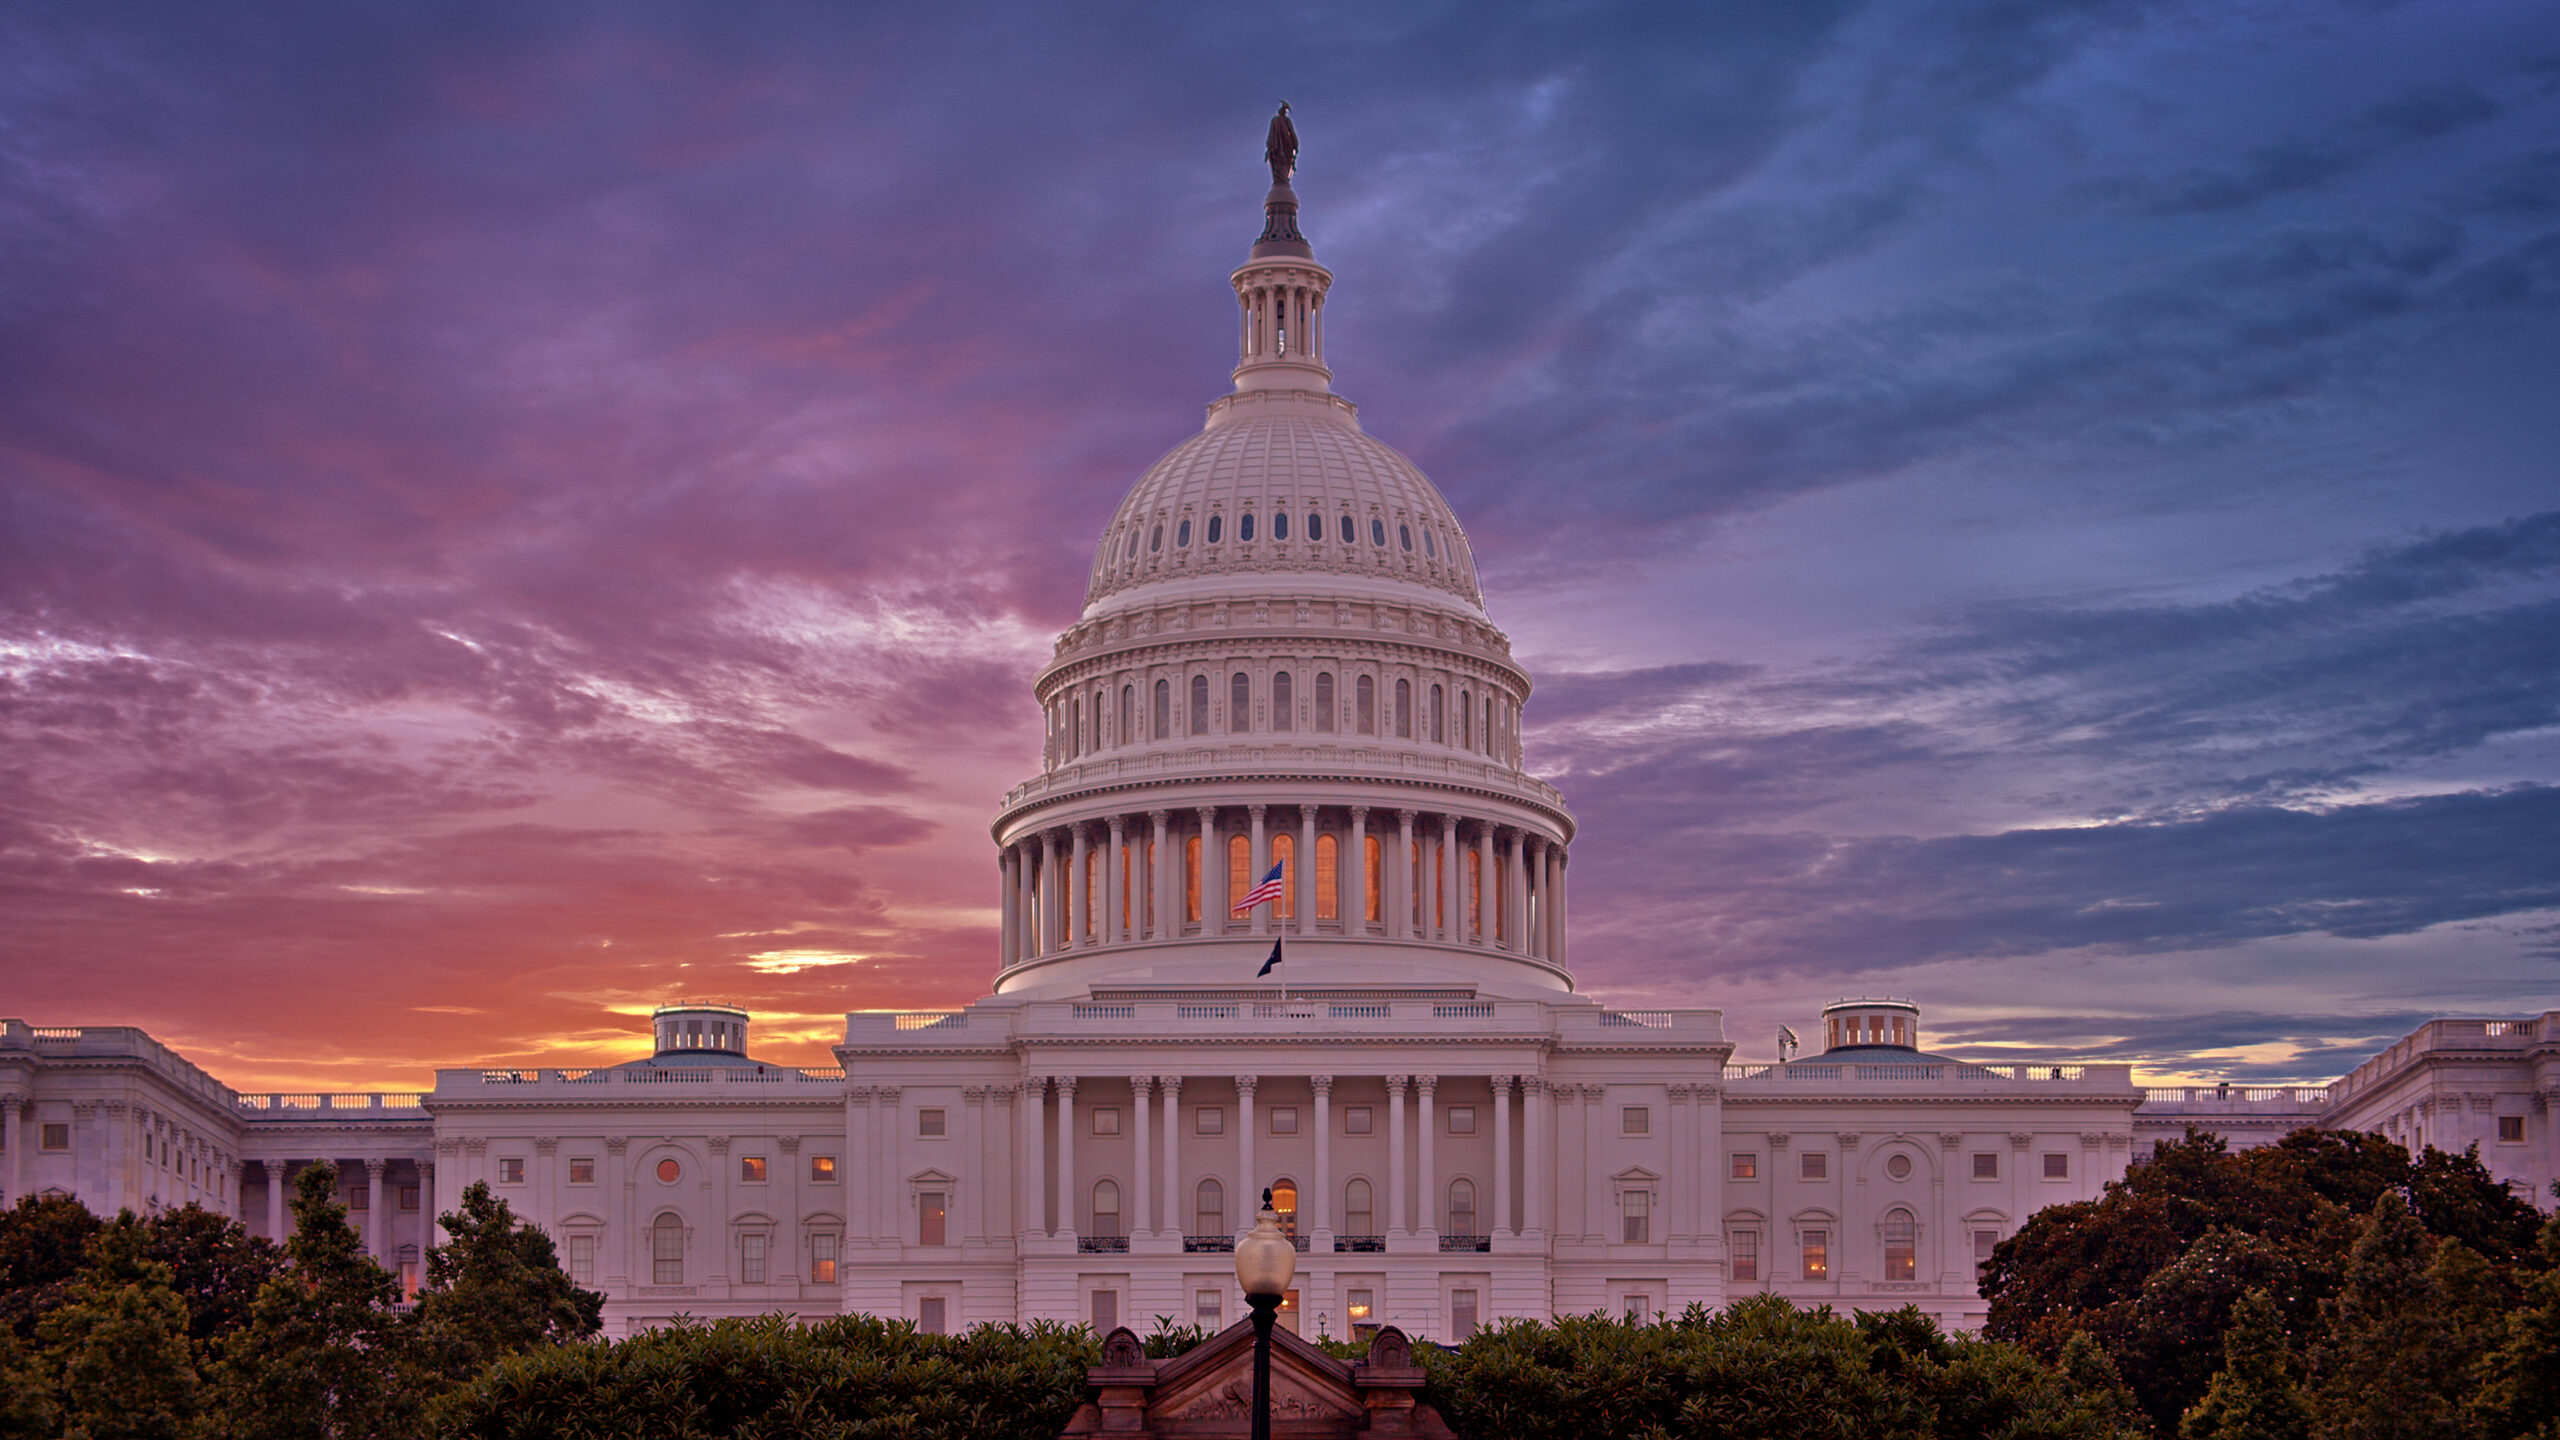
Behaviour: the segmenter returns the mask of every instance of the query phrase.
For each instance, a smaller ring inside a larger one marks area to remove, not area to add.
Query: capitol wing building
[[[1047,735],[1040,772],[1005,796],[993,823],[1003,924],[992,994],[952,1013],[848,1015],[837,1070],[757,1062],[743,1010],[682,1004],[658,1012],[652,1058],[593,1070],[447,1069],[428,1095],[243,1096],[130,1027],[0,1029],[0,1194],[73,1193],[98,1210],[206,1204],[281,1236],[293,1169],[333,1160],[372,1251],[414,1284],[434,1216],[478,1180],[554,1236],[574,1278],[606,1293],[610,1334],[688,1316],[878,1312],[944,1331],[992,1320],[1227,1324],[1242,1313],[1230,1256],[1266,1189],[1302,1254],[1282,1323],[1339,1337],[1382,1322],[1447,1341],[1497,1318],[1599,1310],[1639,1318],[1759,1292],[1865,1310],[1914,1304],[1955,1328],[1980,1324],[1977,1265],[2040,1207],[2091,1198],[2161,1140],[2196,1124],[2252,1145],[2308,1124],[2379,1130],[2410,1145],[2479,1146],[2492,1170],[2540,1198],[2553,1176],[2549,1099],[2560,1092],[2560,1011],[2530,1020],[2439,1020],[2328,1088],[2144,1091],[2124,1064],[1971,1065],[1927,1053],[1915,1004],[1843,1000],[1819,1017],[1822,1050],[1792,1063],[1736,1065],[1716,1009],[1618,1010],[1576,991],[1570,964],[1571,809],[1526,767],[1519,720],[1531,683],[1486,611],[1465,533],[1444,497],[1407,458],[1365,434],[1326,362],[1328,271],[1312,257],[1284,178],[1235,287],[1240,358],[1203,428],[1143,474],[1101,531],[1083,612],[1035,683]]]

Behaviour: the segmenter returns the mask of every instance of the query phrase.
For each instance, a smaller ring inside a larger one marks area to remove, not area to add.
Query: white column
[[[1522,1077],[1524,1120],[1523,1222],[1528,1232],[1541,1235],[1549,1229],[1548,1210],[1551,1181],[1551,1108],[1544,1077],[1531,1073]]]
[[[1150,867],[1149,937],[1158,940],[1171,939],[1179,933],[1180,901],[1174,879],[1179,869],[1177,847],[1171,836],[1168,810],[1149,811],[1153,840],[1153,862]]]
[[[267,1238],[279,1245],[289,1236],[286,1227],[286,1196],[289,1183],[289,1162],[282,1159],[267,1159],[263,1163],[268,1179],[267,1206]],[[12,1155],[17,1154],[19,1147],[13,1139],[11,1146]]]
[[[1022,1209],[1020,1230],[1027,1235],[1046,1233],[1045,1210],[1044,1102],[1046,1082],[1044,1077],[1027,1077],[1019,1082],[1021,1100],[1019,1122],[1022,1128],[1022,1148],[1024,1161],[1019,1189]]]
[[[1344,921],[1345,934],[1364,935],[1369,903],[1368,868],[1366,864],[1366,828],[1367,806],[1351,806],[1351,819],[1350,842],[1343,857],[1349,870],[1340,891],[1349,898]]]
[[[1153,1082],[1151,1075],[1132,1075],[1133,1104],[1134,1181],[1129,1200],[1129,1234],[1140,1234],[1150,1232],[1148,1212],[1153,1203],[1150,1146],[1150,1105]]]
[[[1504,901],[1506,912],[1503,922],[1504,948],[1515,953],[1528,954],[1526,939],[1527,910],[1526,853],[1525,832],[1514,828],[1510,835],[1510,860],[1506,875]]]
[[[1079,1230],[1074,1154],[1074,1097],[1078,1077],[1069,1074],[1055,1077],[1058,1100],[1057,1129],[1057,1186],[1056,1191],[1057,1225],[1054,1233],[1070,1235]]]
[[[1179,1151],[1179,1097],[1182,1081],[1180,1076],[1159,1076],[1163,1092],[1164,1161],[1162,1205],[1160,1220],[1166,1230],[1177,1236],[1187,1232],[1191,1221],[1183,1205]]]
[[[846,1090],[845,1135],[840,1182],[844,1189],[847,1244],[874,1242],[876,1226],[871,1213],[871,1187],[868,1174],[872,1106],[870,1086],[849,1085]],[[617,1175],[613,1183],[621,1185],[628,1196],[635,1188],[626,1154],[607,1143]],[[623,1240],[633,1258],[639,1256],[637,1227],[645,1223],[645,1217],[633,1219]]]
[[[1512,1148],[1510,1123],[1512,1076],[1505,1074],[1493,1075],[1494,1175],[1492,1206],[1492,1234],[1504,1237],[1513,1233],[1511,1202],[1513,1183]]]
[[[0,1194],[0,1199],[13,1206],[26,1193],[29,1164],[24,1128],[24,1108],[31,1097],[23,1092],[11,1091],[0,1095],[0,1150],[5,1150],[6,1172],[5,1194]]]
[[[1238,1075],[1235,1081],[1239,1097],[1238,1164],[1245,1195],[1241,1211],[1243,1228],[1250,1229],[1258,1211],[1260,1194],[1263,1187],[1256,1168],[1255,1142],[1256,1134],[1255,1105],[1258,1077],[1251,1075]]]
[[[1489,948],[1494,945],[1497,932],[1496,908],[1499,888],[1499,873],[1495,858],[1493,828],[1489,822],[1478,822],[1476,829],[1477,891],[1474,901],[1477,933],[1472,942]]]
[[[901,1183],[901,1149],[904,1136],[901,1086],[881,1086],[874,1089],[876,1101],[873,1132],[875,1151],[874,1169],[876,1234],[892,1246],[903,1245],[910,1230],[905,1223],[908,1211]],[[721,1221],[725,1228],[725,1210]]]
[[[1559,966],[1569,966],[1568,892],[1569,888],[1569,850],[1560,846],[1554,849],[1553,873],[1555,880],[1554,931],[1553,956]]]
[[[1229,904],[1226,894],[1227,863],[1223,841],[1219,833],[1218,812],[1215,807],[1199,807],[1197,813],[1201,837],[1202,935],[1220,934],[1228,916]]]
[[[1409,1199],[1406,1184],[1407,1150],[1405,1128],[1405,1097],[1408,1077],[1400,1075],[1386,1076],[1389,1130],[1389,1161],[1386,1233],[1391,1236],[1408,1234]]]
[[[1441,816],[1442,830],[1438,870],[1441,878],[1444,900],[1438,911],[1441,922],[1439,939],[1450,944],[1464,943],[1466,927],[1465,916],[1466,900],[1463,885],[1463,869],[1458,839],[1459,819],[1453,813]]]
[[[1437,1235],[1439,1229],[1441,1195],[1438,1188],[1436,1162],[1436,1130],[1434,1106],[1437,1077],[1433,1075],[1415,1076],[1419,1110],[1418,1120],[1419,1130],[1417,1153],[1420,1207],[1417,1216],[1417,1229],[1427,1235]]]
[[[1126,854],[1127,836],[1125,815],[1109,816],[1104,864],[1104,919],[1102,939],[1105,944],[1121,944],[1127,933],[1129,916],[1125,914],[1124,892],[1129,888],[1126,875],[1129,858]]]
[[[1331,1156],[1332,1135],[1329,1116],[1329,1099],[1334,1077],[1321,1074],[1309,1077],[1313,1092],[1314,1156],[1314,1190],[1312,1208],[1307,1204],[1308,1197],[1301,1194],[1301,1209],[1308,1233],[1315,1238],[1314,1249],[1330,1254],[1329,1243],[1334,1227],[1334,1213],[1331,1208],[1332,1187]]]
[[[1691,1239],[1690,1218],[1694,1166],[1691,1151],[1695,1139],[1689,1120],[1689,1099],[1693,1088],[1686,1084],[1673,1084],[1666,1087],[1669,1121],[1669,1169],[1664,1181],[1663,1203],[1659,1208],[1665,1228],[1664,1238],[1672,1243]]]
[[[431,1160],[421,1159],[416,1162],[421,1201],[419,1225],[420,1275],[422,1284],[426,1273],[425,1263],[427,1252],[437,1245],[438,1213],[435,1190],[435,1166]]]
[[[960,1193],[951,1198],[963,1208],[960,1232],[964,1245],[981,1246],[987,1238],[990,1189],[993,1172],[986,1159],[984,1124],[989,1091],[985,1086],[968,1086],[963,1089],[963,1123],[960,1154],[967,1156],[970,1170],[963,1173],[958,1186]],[[796,1151],[787,1153],[783,1162],[794,1171],[792,1183],[796,1183]]]
[[[1040,918],[1040,937],[1037,949],[1044,954],[1060,948],[1059,939],[1064,930],[1065,887],[1060,884],[1057,833],[1053,830],[1042,833],[1042,861],[1039,878]]]
[[[1250,842],[1246,881],[1249,887],[1258,883],[1269,867],[1268,851],[1265,824],[1267,806],[1256,804],[1248,807],[1250,822]],[[1269,919],[1276,905],[1258,905],[1249,913],[1250,933],[1259,937],[1268,933]]]
[[[1414,864],[1414,823],[1417,811],[1406,809],[1397,811],[1399,822],[1399,836],[1391,862],[1385,866],[1389,903],[1388,934],[1394,938],[1408,939],[1414,936],[1416,905],[1412,892]]]
[[[1317,899],[1320,878],[1317,863],[1317,806],[1303,804],[1300,808],[1301,830],[1295,867],[1300,873],[1292,879],[1298,889],[1297,934],[1311,937],[1316,933]],[[1337,886],[1337,904],[1341,892]]]
[[[373,1158],[364,1161],[368,1176],[369,1210],[364,1227],[364,1238],[367,1252],[378,1262],[387,1266],[390,1262],[388,1211],[386,1203],[386,1181],[389,1162],[385,1159]]]
[[[1068,924],[1067,948],[1071,950],[1088,944],[1087,930],[1092,927],[1091,902],[1087,881],[1090,849],[1087,826],[1079,821],[1072,829],[1072,848],[1067,886]]]
[[[1015,845],[1017,890],[1015,904],[1018,952],[1021,958],[1028,959],[1041,953],[1041,930],[1037,905],[1037,854],[1026,840]]]
[[[1000,968],[1012,966],[1019,962],[1018,941],[1018,912],[1016,875],[1017,855],[1010,845],[999,851]]]

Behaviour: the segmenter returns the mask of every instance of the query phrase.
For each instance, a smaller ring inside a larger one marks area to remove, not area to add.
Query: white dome
[[[1464,533],[1445,498],[1407,457],[1361,432],[1347,402],[1328,394],[1267,391],[1220,400],[1205,431],[1179,444],[1151,467],[1123,499],[1098,547],[1087,598],[1088,616],[1109,597],[1170,581],[1263,574],[1356,578],[1367,589],[1387,580],[1452,596],[1481,617],[1482,600]]]

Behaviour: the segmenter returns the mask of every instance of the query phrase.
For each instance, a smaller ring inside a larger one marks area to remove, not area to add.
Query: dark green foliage
[[[0,1326],[0,1440],[52,1440],[60,1433],[56,1386],[39,1357],[30,1354],[13,1331]]]
[[[437,1404],[438,1434],[460,1440],[617,1440],[634,1435],[676,1440],[1052,1440],[1086,1397],[1085,1370],[1100,1360],[1100,1344],[1087,1330],[1050,1324],[985,1326],[956,1337],[922,1335],[905,1323],[854,1315],[803,1327],[780,1317],[673,1327],[611,1344],[560,1346],[500,1361]]]
[[[74,1198],[28,1196],[0,1214],[0,1319],[20,1341],[32,1341],[39,1317],[61,1303],[75,1278],[87,1267],[86,1250],[102,1223]]]
[[[409,1345],[413,1362],[454,1384],[466,1379],[497,1357],[596,1335],[604,1296],[576,1288],[560,1268],[551,1239],[539,1229],[519,1224],[504,1201],[494,1198],[486,1183],[474,1181],[464,1192],[461,1209],[439,1217],[449,1241],[429,1252],[426,1281],[409,1322]]]
[[[2522,1300],[2480,1366],[2480,1382],[2474,1401],[2474,1414],[2486,1433],[2499,1436],[2560,1437],[2560,1218],[2542,1227],[2538,1247],[2545,1267],[2524,1285]]]
[[[2202,1399],[2186,1413],[2177,1432],[2182,1440],[2309,1440],[2313,1413],[2299,1386],[2281,1312],[2266,1291],[2252,1289],[2235,1302],[2225,1333],[2221,1364]]]
[[[2324,1307],[2328,1333],[2313,1355],[2315,1433],[2324,1440],[2461,1440],[2472,1432],[2462,1405],[2464,1382],[2478,1357],[2479,1337],[2458,1324],[2439,1271],[2439,1244],[2396,1193],[2384,1192],[2374,1205],[2351,1250],[2340,1294]]]
[[[219,1430],[231,1440],[388,1440],[414,1432],[418,1388],[395,1343],[397,1281],[367,1255],[336,1197],[335,1168],[325,1163],[307,1167],[296,1177],[295,1232],[285,1246],[288,1266],[258,1288],[247,1322],[224,1343],[217,1371]]]
[[[40,1374],[58,1408],[66,1440],[183,1440],[193,1433],[201,1405],[199,1381],[187,1332],[188,1311],[174,1289],[170,1266],[144,1257],[144,1227],[128,1213],[104,1229],[91,1244],[91,1264],[71,1287],[65,1302],[45,1315],[37,1329],[43,1346]]]
[[[2119,1393],[2087,1393],[2013,1346],[1944,1336],[1916,1309],[1844,1320],[1826,1309],[1802,1312],[1778,1297],[1754,1297],[1712,1316],[1695,1307],[1677,1319],[1644,1326],[1596,1316],[1501,1324],[1446,1352],[1418,1351],[1431,1374],[1423,1395],[1460,1434],[1531,1440],[1606,1440],[1610,1437],[1716,1436],[1733,1440],[1867,1437],[1880,1440],[1999,1436],[2014,1440],[2109,1440],[2122,1436]]]
[[[258,1290],[284,1267],[283,1248],[251,1233],[238,1221],[192,1204],[151,1216],[140,1224],[144,1257],[170,1267],[174,1289],[187,1308],[191,1339],[209,1343],[246,1323]]]

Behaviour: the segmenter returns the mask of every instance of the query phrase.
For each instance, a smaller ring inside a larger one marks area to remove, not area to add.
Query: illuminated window
[[[813,1283],[831,1284],[837,1281],[837,1254],[838,1238],[833,1232],[817,1232],[810,1236],[811,1269],[810,1276]]]
[[[1375,1328],[1375,1313],[1374,1290],[1366,1288],[1352,1288],[1345,1291],[1345,1308],[1346,1318],[1356,1335],[1366,1339],[1366,1332]]]
[[[1760,1277],[1760,1238],[1757,1231],[1745,1229],[1731,1232],[1728,1244],[1731,1278],[1738,1282],[1756,1283]]]
[[[523,1183],[525,1176],[525,1161],[519,1157],[506,1157],[498,1160],[498,1181],[503,1184]],[[358,1202],[362,1199],[364,1192],[360,1190],[355,1193]],[[360,1202],[356,1208],[361,1208]]]
[[[1294,694],[1292,673],[1284,669],[1274,673],[1271,683],[1272,717],[1271,728],[1275,731],[1288,731],[1294,728]]]
[[[1911,1211],[1897,1208],[1887,1212],[1882,1227],[1884,1250],[1884,1279],[1888,1281],[1910,1281],[1916,1276],[1916,1221]]]
[[[1316,917],[1320,922],[1340,919],[1339,884],[1339,839],[1332,834],[1322,834],[1317,838],[1315,854]]]
[[[1806,1280],[1823,1280],[1828,1278],[1828,1230],[1812,1229],[1802,1231],[1802,1275]]]
[[[1201,837],[1194,835],[1186,838],[1184,846],[1185,886],[1185,917],[1188,922],[1198,923],[1202,918],[1201,867]]]
[[[830,1155],[816,1155],[810,1159],[810,1180],[816,1183],[833,1183],[837,1177],[837,1158]]]
[[[1757,1178],[1757,1156],[1753,1154],[1733,1154],[1731,1158],[1731,1178],[1738,1180],[1753,1180]]]
[[[766,1157],[756,1156],[742,1156],[740,1160],[740,1178],[743,1183],[761,1183],[768,1179],[768,1163]]]
[[[1283,867],[1283,883],[1280,897],[1274,904],[1274,912],[1277,918],[1284,920],[1294,918],[1301,877],[1294,853],[1295,836],[1284,833],[1271,836],[1268,841],[1271,863]]]
[[[1368,834],[1363,840],[1365,881],[1365,907],[1364,920],[1371,923],[1380,921],[1382,914],[1382,849],[1380,837]]]
[[[1275,1181],[1269,1190],[1272,1210],[1277,1218],[1276,1223],[1284,1234],[1293,1236],[1297,1234],[1296,1224],[1298,1213],[1298,1190],[1293,1181],[1285,1178]]]
[[[1481,937],[1481,919],[1484,907],[1484,878],[1482,870],[1482,852],[1470,847],[1464,853],[1464,893],[1465,927],[1470,933]]]
[[[595,1184],[596,1174],[596,1161],[591,1157],[572,1157],[569,1162],[569,1184]],[[403,1208],[415,1208],[405,1204]]]

